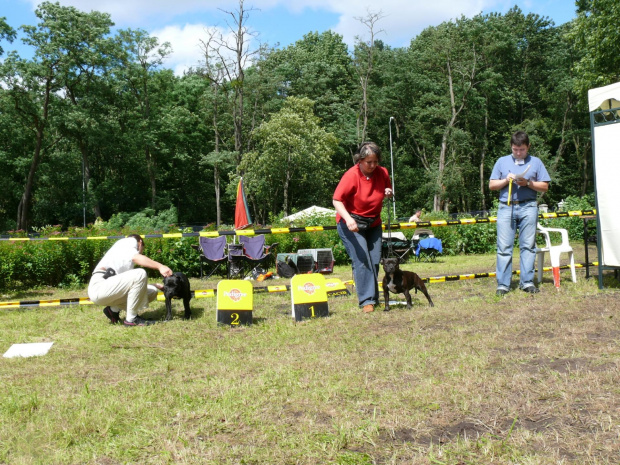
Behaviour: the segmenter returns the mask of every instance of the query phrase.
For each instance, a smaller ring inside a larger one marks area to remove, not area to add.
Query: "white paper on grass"
[[[20,357],[42,356],[47,354],[54,342],[46,342],[44,343],[32,343],[14,344],[10,347],[8,351],[4,353],[3,357],[7,358]]]

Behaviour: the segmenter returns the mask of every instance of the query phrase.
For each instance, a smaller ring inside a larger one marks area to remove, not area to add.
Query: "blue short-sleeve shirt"
[[[499,158],[495,164],[489,180],[498,180],[505,179],[509,173],[520,174],[524,172],[529,165],[529,168],[523,176],[530,181],[539,181],[550,182],[551,179],[543,163],[539,158],[529,155],[523,160],[524,164],[517,164],[518,162],[512,154]],[[512,191],[512,197],[511,201],[520,201],[536,200],[538,192],[526,186],[519,186],[513,182]],[[499,200],[506,203],[508,199],[509,185],[500,190],[500,195]]]

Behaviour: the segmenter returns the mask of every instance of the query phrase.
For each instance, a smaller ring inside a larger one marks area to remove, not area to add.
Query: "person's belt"
[[[522,200],[520,201],[514,200],[510,202],[511,205],[515,205],[524,204],[530,202],[535,201],[535,199],[531,199],[529,200]],[[507,206],[507,202],[503,201],[501,201],[499,202]]]

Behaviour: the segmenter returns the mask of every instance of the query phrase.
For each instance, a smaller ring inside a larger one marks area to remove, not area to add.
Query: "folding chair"
[[[259,265],[264,263],[267,269],[272,262],[275,262],[274,252],[278,244],[276,243],[266,246],[265,243],[265,235],[259,235],[257,236],[239,236],[239,240],[243,248],[244,274],[248,274]]]
[[[223,276],[227,276],[228,272],[228,262],[226,252],[226,236],[219,236],[214,238],[203,237],[199,237],[199,249],[202,253],[200,259],[200,272],[201,280],[204,276],[203,263],[207,268],[208,273],[205,279],[207,279],[217,272]]]
[[[245,276],[244,267],[244,261],[243,244],[228,244],[228,269],[227,276],[229,280],[234,278],[241,279]]]
[[[401,263],[405,262],[413,249],[412,241],[408,240],[403,232],[397,231],[398,232],[382,233],[382,258],[388,258],[391,249],[394,256],[398,257]]]
[[[432,231],[428,229],[416,229],[415,233],[412,237],[412,243],[415,244],[415,255],[417,261],[435,262],[438,254],[441,254],[443,249],[441,240],[435,237]]]
[[[537,232],[545,237],[545,246],[536,248],[538,275],[537,274],[538,283],[542,283],[543,266],[545,253],[549,252],[552,268],[555,288],[560,288],[560,279],[559,270],[561,253],[567,253],[569,257],[569,265],[571,272],[572,282],[576,283],[576,276],[573,250],[569,243],[568,232],[566,229],[558,228],[545,228],[541,224],[537,224]],[[550,232],[560,233],[562,241],[560,245],[552,245],[550,238]]]

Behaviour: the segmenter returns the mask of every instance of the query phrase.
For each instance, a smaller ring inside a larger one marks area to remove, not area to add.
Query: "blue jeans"
[[[516,232],[519,231],[520,269],[520,282],[519,287],[523,289],[534,285],[535,249],[535,241],[538,217],[538,208],[535,199],[518,205],[507,205],[500,202],[497,217],[497,260],[496,269],[497,289],[509,290],[512,276],[512,257]]]
[[[337,226],[338,233],[352,262],[353,273],[359,305],[378,304],[379,300],[378,278],[381,253],[382,227],[372,227],[361,233],[357,232],[351,232],[343,221],[340,221]]]

